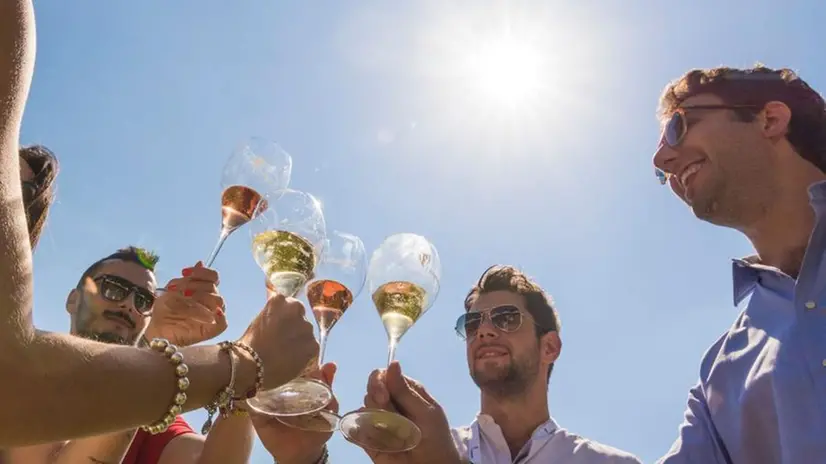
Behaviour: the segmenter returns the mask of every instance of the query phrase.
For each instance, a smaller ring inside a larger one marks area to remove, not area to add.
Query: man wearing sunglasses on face
[[[687,408],[678,438],[661,463],[826,463],[826,275],[823,271],[826,252],[826,106],[822,97],[789,69],[774,70],[760,66],[744,70],[725,68],[691,71],[667,86],[660,102],[664,131],[653,162],[662,183],[667,183],[701,220],[740,231],[751,241],[757,255],[733,260],[733,303],[747,305],[735,322],[706,353],[701,363],[699,383],[689,391]]]
[[[565,464],[639,464],[639,460],[632,455],[574,434],[562,428],[550,417],[548,403],[548,387],[553,366],[561,351],[560,326],[558,315],[549,298],[541,288],[520,271],[510,266],[493,266],[487,270],[465,298],[465,312],[457,319],[456,330],[466,341],[467,358],[470,375],[481,391],[481,411],[470,426],[449,430],[445,416],[438,404],[416,381],[402,376],[398,363],[371,374],[365,399],[365,407],[388,409],[401,413],[417,424],[422,431],[422,440],[419,446],[406,453],[388,454],[367,452],[376,464],[413,463],[453,464],[459,462],[498,464],[560,463]]]
[[[140,248],[128,247],[95,262],[85,271],[67,298],[66,308],[71,318],[71,334],[110,344],[147,346],[147,338],[163,337],[182,347],[210,339],[222,333],[227,328],[223,302],[217,290],[218,274],[200,264],[183,270],[183,276],[170,281],[165,290],[157,299],[154,270],[158,257]],[[132,430],[63,442],[7,450],[6,463],[36,464],[69,464],[79,462],[121,462],[129,464],[247,463],[253,443],[253,429],[248,416],[242,413],[219,417],[207,438],[196,434],[182,417],[178,416],[165,432],[153,435],[143,430]]]

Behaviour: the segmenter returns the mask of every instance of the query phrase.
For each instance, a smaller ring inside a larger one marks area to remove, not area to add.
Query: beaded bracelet
[[[161,433],[167,430],[170,425],[174,422],[177,416],[181,414],[183,407],[187,400],[187,396],[185,392],[188,388],[190,384],[188,376],[189,368],[184,362],[184,356],[177,347],[165,339],[159,338],[155,338],[149,344],[149,348],[166,356],[175,367],[176,383],[176,391],[171,404],[166,413],[160,420],[148,425],[142,426],[141,429],[153,435]]]
[[[233,342],[224,342],[232,346],[245,351],[251,356],[256,364],[256,378],[254,386],[241,397],[233,397],[233,400],[240,401],[255,397],[259,391],[263,389],[264,369],[263,362],[257,352],[245,343],[238,341]]]
[[[215,414],[220,411],[222,417],[226,417],[226,411],[234,409],[233,400],[237,367],[237,358],[232,351],[232,345],[227,342],[223,342],[219,344],[220,352],[224,352],[229,356],[231,368],[230,375],[230,380],[227,386],[222,389],[216,396],[212,403],[205,406],[208,416],[201,430],[202,435],[207,435],[212,427]]]

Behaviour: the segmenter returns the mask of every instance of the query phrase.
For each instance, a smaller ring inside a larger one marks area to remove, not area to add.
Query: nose
[[[120,302],[119,307],[124,310],[131,314],[138,314],[138,311],[134,302],[134,295],[130,295],[129,297]]]
[[[483,318],[476,335],[478,339],[493,339],[498,338],[499,332],[493,325],[487,314]]]
[[[654,167],[667,175],[672,174],[676,172],[675,166],[679,155],[677,151],[663,142],[661,142],[654,154],[653,161]]]

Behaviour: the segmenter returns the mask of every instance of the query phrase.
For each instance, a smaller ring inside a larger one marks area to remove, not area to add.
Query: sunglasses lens
[[[128,295],[128,290],[121,286],[115,283],[108,280],[104,279],[99,284],[100,295],[104,298],[110,301],[120,302],[124,300]]]
[[[655,168],[655,174],[661,185],[665,185],[668,182],[669,176],[667,173],[658,168]]]
[[[492,324],[500,330],[507,332],[512,332],[516,330],[521,326],[522,320],[522,314],[518,308],[507,306],[495,308],[495,309],[491,311],[490,316]]]
[[[670,147],[674,147],[678,145],[683,138],[685,125],[682,113],[676,111],[671,117],[666,126],[664,136],[665,141]]]
[[[134,294],[134,302],[136,310],[141,313],[145,313],[151,310],[154,303],[154,296],[147,295],[142,293],[143,292],[139,292]]]
[[[476,334],[479,328],[482,316],[480,313],[467,313],[459,317],[457,324],[456,329],[460,336],[465,339],[474,337]]]

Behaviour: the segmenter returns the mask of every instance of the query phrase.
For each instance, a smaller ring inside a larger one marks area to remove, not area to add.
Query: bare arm
[[[50,464],[107,463],[117,464],[122,462],[129,449],[137,430],[133,430],[118,432],[75,440],[65,444],[50,462]]]
[[[92,342],[69,335],[42,332],[25,350],[18,350],[17,356],[10,357],[3,369],[8,375],[0,385],[0,395],[11,400],[4,402],[4,412],[0,416],[0,446],[14,446],[97,435],[115,430],[127,430],[156,421],[165,414],[175,391],[173,367],[164,357],[147,350]],[[183,349],[191,383],[185,410],[192,410],[210,403],[218,392],[229,382],[230,370],[229,358],[215,346],[199,346]],[[254,383],[256,365],[250,360],[242,357],[237,384],[248,390]],[[26,422],[26,427],[16,426]]]
[[[246,464],[249,460],[252,451],[254,435],[251,422],[248,417],[230,416],[226,418],[220,418],[206,437],[195,434],[182,435],[172,440],[165,448],[157,464]]]
[[[197,464],[244,464],[248,462],[251,454],[254,442],[254,430],[249,416],[231,416],[220,418],[210,432],[205,441],[203,451]],[[158,464],[168,464],[163,459]],[[169,464],[176,462],[170,459]]]
[[[56,441],[137,427],[158,420],[169,406],[175,389],[173,367],[163,356],[136,348],[110,346],[65,335],[35,332],[32,323],[32,261],[19,177],[18,141],[23,111],[31,81],[36,46],[32,0],[0,0],[0,370],[5,374],[0,386],[4,409],[0,417],[0,448]],[[221,358],[217,347],[194,347],[184,350],[185,362],[189,365],[191,385],[186,409],[190,410],[206,405],[229,380],[229,361]],[[239,385],[249,388],[253,383],[255,368],[251,360],[245,360],[239,370]]]
[[[248,462],[253,446],[253,429],[250,419],[246,417],[231,416],[225,419],[219,418],[207,437],[191,433],[181,435],[171,440],[164,449],[158,464],[244,464]],[[46,460],[37,461],[52,464],[75,464],[80,463],[99,464],[120,463],[126,455],[132,443],[136,430],[118,432],[75,440],[63,445],[59,451],[51,453],[52,457]]]

